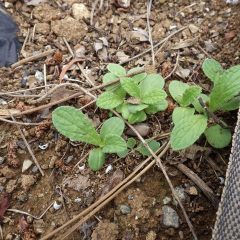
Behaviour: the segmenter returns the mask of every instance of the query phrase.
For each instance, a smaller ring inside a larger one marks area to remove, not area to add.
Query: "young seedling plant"
[[[52,120],[55,127],[61,134],[73,141],[78,141],[97,146],[90,151],[88,159],[88,163],[90,168],[95,171],[101,169],[105,161],[106,154],[113,153],[123,152],[127,149],[127,145],[125,141],[121,136],[124,130],[125,125],[123,120],[117,117],[112,117],[107,120],[103,123],[99,132],[95,129],[91,120],[79,110],[73,107],[67,106],[62,106],[54,110],[52,114]]]
[[[120,78],[120,82],[111,86],[106,87],[105,92],[100,95],[97,100],[97,106],[103,109],[114,109],[118,112],[121,113],[123,118],[127,120],[131,124],[145,121],[147,118],[147,114],[153,114],[160,111],[164,111],[167,107],[168,103],[166,99],[167,94],[163,89],[164,83],[164,79],[158,74],[151,74],[143,73],[134,75],[134,71],[135,72],[139,70],[139,68],[134,68],[127,72],[121,65],[115,64],[109,64],[107,68],[109,72],[103,76],[103,83],[109,82],[117,78]],[[130,75],[133,75],[132,77],[125,77]]]
[[[216,148],[222,148],[227,146],[231,141],[231,133],[226,124],[216,117],[215,113],[218,111],[227,112],[233,110],[238,109],[240,105],[239,92],[240,94],[240,65],[235,66],[225,70],[222,67],[218,62],[213,59],[206,59],[203,64],[202,68],[204,73],[213,83],[213,87],[209,95],[203,94],[201,87],[191,85],[178,81],[172,81],[169,86],[169,92],[173,98],[180,106],[174,109],[172,116],[174,127],[171,133],[170,141],[173,150],[180,150],[188,147],[198,140],[200,136],[204,133],[209,144]],[[209,124],[212,117],[215,123]]]

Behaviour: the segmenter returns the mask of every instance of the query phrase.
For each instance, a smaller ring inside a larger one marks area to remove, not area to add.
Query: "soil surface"
[[[123,159],[119,159],[114,155],[109,156],[102,170],[95,172],[91,171],[85,162],[91,146],[73,142],[57,133],[51,121],[51,112],[59,105],[69,105],[81,108],[92,101],[91,97],[84,95],[57,105],[45,107],[31,113],[20,113],[49,103],[53,103],[79,91],[73,84],[78,84],[86,89],[101,84],[108,63],[124,62],[126,68],[151,65],[152,57],[150,52],[139,57],[134,57],[150,48],[147,26],[147,0],[131,1],[130,6],[126,0],[93,1],[81,0],[60,0],[41,3],[34,6],[18,1],[2,1],[19,26],[19,38],[22,44],[20,59],[36,56],[34,61],[28,61],[9,68],[0,68],[0,117],[15,114],[16,121],[28,123],[29,126],[19,125],[32,151],[44,174],[39,171],[15,123],[0,122],[0,212],[1,234],[5,240],[30,239],[40,239],[81,212],[103,196],[132,172],[145,159],[135,151]],[[211,84],[201,71],[201,64],[206,57],[213,57],[225,67],[240,63],[240,19],[239,15],[240,7],[227,5],[221,0],[192,1],[188,0],[154,1],[151,7],[150,23],[153,43],[156,44],[177,30],[186,27],[168,39],[162,47],[155,48],[155,71],[166,77],[171,73],[166,85],[173,79],[199,84],[205,91],[209,91]],[[149,240],[180,239],[189,240],[193,238],[180,207],[173,198],[169,187],[158,166],[154,165],[132,184],[122,191],[102,209],[98,211],[66,239],[116,239],[129,240],[134,239]],[[199,176],[212,190],[215,196],[219,201],[223,185],[230,149],[216,150],[207,145],[202,138],[198,143],[186,151],[174,152],[169,149],[162,159],[176,191],[184,206],[199,239],[204,240],[210,239],[215,220],[216,208],[195,184],[176,167],[181,162]],[[169,133],[171,126],[171,106],[168,111],[155,114],[145,122],[150,129],[145,138],[155,137],[163,146],[168,140],[164,133]],[[98,109],[94,103],[83,109],[98,127],[108,116],[108,112]],[[228,123],[234,128],[236,113],[224,115]],[[47,97],[39,98],[57,83],[59,88]],[[60,239],[69,227],[51,239]],[[40,53],[50,51],[46,56],[39,58]],[[64,83],[74,83],[67,87]]]

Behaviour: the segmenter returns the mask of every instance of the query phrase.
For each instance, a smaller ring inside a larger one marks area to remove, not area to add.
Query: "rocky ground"
[[[87,88],[101,84],[101,77],[105,72],[107,63],[122,62],[128,70],[134,66],[145,66],[151,63],[151,53],[135,57],[150,47],[147,26],[147,5],[145,0],[133,1],[128,6],[128,1],[120,0],[99,1],[77,0],[60,0],[56,1],[25,1],[37,4],[33,6],[19,1],[2,1],[19,26],[19,37],[22,44],[20,60],[35,55],[35,60],[13,66],[12,68],[0,69],[0,117],[26,111],[48,103],[53,103],[76,92],[74,87],[65,87],[66,76],[75,83]],[[64,223],[88,207],[129,175],[144,158],[135,152],[120,160],[113,155],[108,159],[104,168],[96,173],[92,172],[85,163],[85,156],[91,147],[80,143],[73,143],[57,133],[51,122],[51,113],[55,106],[48,106],[32,113],[22,115],[15,119],[29,124],[29,126],[20,126],[27,141],[44,174],[42,177],[15,123],[0,122],[0,212],[1,234],[5,240],[30,239],[39,239]],[[174,69],[178,57],[178,66],[167,82],[176,79],[199,84],[208,92],[211,83],[202,75],[201,64],[206,57],[214,57],[225,67],[239,63],[240,48],[239,17],[240,7],[227,5],[222,0],[200,1],[180,0],[164,1],[153,1],[150,19],[153,43],[156,44],[177,30],[186,27],[170,38],[163,46],[155,49],[156,72],[165,77]],[[154,166],[118,195],[108,204],[80,227],[68,239],[120,239],[124,240],[139,239],[149,240],[162,239],[193,239],[179,206],[173,198],[166,180],[158,167]],[[203,240],[210,239],[215,219],[216,209],[195,184],[174,166],[181,162],[194,172],[211,188],[219,200],[223,186],[224,178],[230,148],[216,151],[201,141],[187,151],[177,153],[169,150],[163,159],[176,191],[184,206],[199,238]],[[156,114],[145,123],[146,132],[142,135],[148,138],[170,132],[170,107],[168,112]],[[108,117],[108,113],[99,109],[93,104],[84,110],[97,126]],[[87,95],[67,101],[63,104],[81,107],[92,101]],[[63,84],[50,97],[39,99],[35,97],[53,84]],[[229,123],[234,124],[235,114],[227,116]],[[163,144],[167,141],[166,136],[158,141]],[[46,55],[40,59],[40,54],[47,51]],[[68,65],[67,71],[62,69]],[[33,89],[27,93],[25,89]]]

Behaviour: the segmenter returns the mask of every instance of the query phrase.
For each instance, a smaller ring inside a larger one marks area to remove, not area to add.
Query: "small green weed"
[[[167,107],[168,103],[166,99],[167,95],[163,89],[164,83],[164,79],[158,74],[151,74],[143,73],[134,75],[135,72],[140,68],[134,68],[127,72],[123,67],[117,64],[109,64],[106,68],[110,71],[103,76],[103,82],[105,83],[113,80],[118,77],[120,78],[120,82],[111,86],[106,87],[106,91],[99,96],[97,100],[97,106],[103,109],[116,109],[116,111],[122,114],[123,118],[128,120],[131,124],[145,121],[147,118],[147,114],[153,114],[160,111],[164,111]],[[133,74],[133,77],[125,77],[131,74]]]
[[[95,171],[101,169],[105,161],[105,154],[110,153],[116,153],[125,151],[127,148],[127,144],[121,136],[123,132],[125,125],[122,119],[115,117],[110,118],[104,122],[101,128],[99,134],[95,129],[91,120],[79,110],[73,107],[66,106],[62,106],[53,111],[52,116],[52,120],[55,127],[59,132],[73,141],[78,141],[94,145],[98,147],[90,151],[88,159],[88,163],[90,168]]]
[[[205,74],[213,83],[213,87],[209,95],[203,94],[202,89],[198,86],[194,86],[178,81],[172,81],[169,86],[169,91],[174,100],[181,106],[176,108],[175,107],[172,117],[174,127],[171,133],[170,141],[173,150],[178,150],[183,149],[193,144],[204,133],[209,144],[216,148],[222,148],[227,146],[231,141],[231,134],[230,130],[216,123],[214,125],[208,126],[210,117],[212,117],[216,111],[221,111],[225,112],[238,109],[240,105],[239,95],[240,91],[240,65],[235,66],[225,70],[221,66],[218,62],[212,59],[206,59],[203,64],[202,69]]]

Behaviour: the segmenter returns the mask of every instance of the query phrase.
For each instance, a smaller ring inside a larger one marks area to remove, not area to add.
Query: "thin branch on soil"
[[[47,73],[46,64],[44,64],[43,67],[44,83],[45,92],[47,92]]]
[[[47,56],[50,55],[56,51],[53,49],[51,49],[33,56],[28,57],[17,62],[11,65],[12,68],[16,68],[29,62],[31,62],[35,61],[39,59]]]
[[[28,151],[32,158],[35,164],[40,172],[43,177],[44,175],[44,173],[39,164],[37,160],[30,147],[30,146],[27,141],[19,125],[16,124],[18,130],[28,150]],[[11,117],[14,122],[16,121],[14,117],[11,114]]]
[[[179,58],[180,56],[179,51],[177,56],[175,65],[173,69],[169,74],[170,75],[168,75],[164,78],[165,80],[171,77],[175,72],[177,68],[179,63]]]
[[[31,91],[41,89],[45,87],[46,86],[40,86],[36,87],[27,89],[18,90],[9,92],[0,92],[0,96],[6,96],[4,95],[9,96],[10,96],[10,94],[24,93],[28,91]],[[47,87],[50,87],[58,85],[59,84],[48,84]]]
[[[148,31],[149,41],[151,46],[152,62],[153,66],[155,66],[155,57],[153,44],[152,35],[150,23],[151,8],[152,4],[152,0],[149,0],[148,4],[147,5],[147,21]]]
[[[180,163],[178,164],[172,166],[174,166],[184,174],[188,177],[201,189],[204,194],[210,201],[214,207],[215,208],[217,209],[218,205],[218,200],[214,194],[212,190],[199,176],[186,166],[184,164]]]
[[[17,209],[7,209],[7,211],[21,214],[33,217],[33,218],[38,220],[41,219],[42,219],[42,218],[54,203],[54,202],[50,204],[39,217],[37,216],[35,216],[27,212],[22,211]]]
[[[26,44],[29,38],[30,30],[30,28],[28,28],[27,34],[24,40],[20,53],[23,55],[23,52],[24,54]]]
[[[172,33],[168,36],[162,40],[158,43],[153,46],[153,48],[156,48],[167,41],[172,37],[180,32],[181,32],[187,28],[186,26],[184,27],[183,27],[176,31]],[[138,54],[131,58],[124,61],[120,62],[120,64],[125,64],[142,56],[151,51],[151,47],[141,53]]]
[[[140,176],[143,174],[151,167],[155,164],[155,160],[151,161],[146,167],[145,165],[151,160],[152,156],[150,156],[136,167],[133,172],[115,187],[105,195],[98,200],[89,207],[76,216],[72,219],[60,227],[56,229],[42,238],[40,240],[44,240],[48,239],[53,236],[60,231],[64,229],[81,218],[82,217],[90,212],[95,208],[99,206],[100,206],[101,202],[105,204],[101,207],[105,206],[109,201],[109,197],[112,197],[111,200],[118,194],[128,186],[132,178],[140,171]],[[159,157],[162,157],[167,151],[169,147],[169,144],[166,144],[163,149],[159,155]],[[144,167],[143,171],[141,169]],[[136,178],[139,178],[139,174],[138,177]]]
[[[43,124],[41,122],[39,123],[29,123],[21,122],[13,121],[3,118],[0,117],[0,121],[12,124],[16,124],[26,126],[37,126]]]

